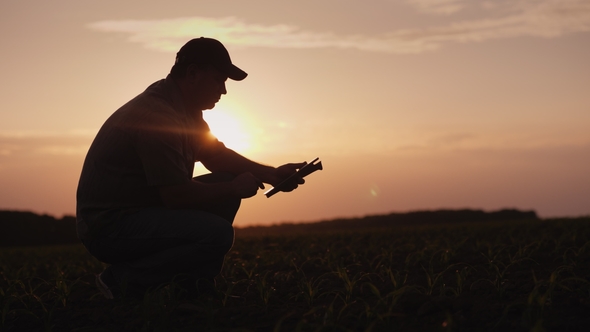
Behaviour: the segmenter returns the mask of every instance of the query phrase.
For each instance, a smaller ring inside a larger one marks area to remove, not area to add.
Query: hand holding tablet
[[[300,168],[297,172],[293,174],[284,180],[276,186],[265,192],[265,194],[268,198],[280,191],[285,185],[294,179],[298,177],[302,178],[318,170],[322,170],[323,169],[321,161],[319,161],[319,158],[315,158],[314,160]]]

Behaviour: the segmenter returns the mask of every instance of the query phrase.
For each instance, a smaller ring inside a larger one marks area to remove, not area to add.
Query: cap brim
[[[246,78],[248,74],[236,66],[232,64],[230,64],[226,69],[226,73],[228,77],[229,78],[236,81],[240,81]]]

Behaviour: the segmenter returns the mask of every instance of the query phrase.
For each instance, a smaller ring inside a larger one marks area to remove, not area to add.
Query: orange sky
[[[84,156],[95,133],[109,115],[151,83],[166,76],[174,60],[175,51],[190,38],[204,36],[218,38],[229,48],[233,61],[250,74],[244,82],[228,82],[228,93],[208,116],[214,132],[230,146],[255,160],[273,165],[322,158],[325,170],[309,176],[308,183],[291,194],[280,193],[268,199],[261,194],[244,202],[236,221],[238,225],[303,221],[422,209],[451,208],[506,208],[535,209],[542,217],[590,215],[590,60],[590,1],[578,0],[469,1],[465,0],[279,1],[47,1],[0,1],[0,35],[2,42],[0,94],[0,209],[30,210],[58,215],[75,213],[75,189]]]

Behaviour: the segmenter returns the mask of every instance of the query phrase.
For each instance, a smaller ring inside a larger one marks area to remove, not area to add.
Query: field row
[[[558,327],[575,331],[590,323],[587,313],[590,307],[590,219],[525,221],[413,227],[348,232],[316,233],[304,235],[238,238],[226,259],[223,272],[217,279],[217,295],[188,301],[181,300],[175,284],[165,285],[148,293],[142,301],[130,299],[107,301],[95,290],[93,275],[103,270],[103,265],[87,254],[82,246],[69,246],[1,249],[0,288],[1,327],[7,331],[38,330],[125,330],[168,331],[172,330],[311,331],[384,331],[465,330],[469,331],[544,330]]]

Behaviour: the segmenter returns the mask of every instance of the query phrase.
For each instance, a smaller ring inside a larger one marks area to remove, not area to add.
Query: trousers
[[[111,275],[120,283],[126,283],[146,288],[155,287],[173,280],[181,275],[183,280],[196,281],[200,279],[207,279],[211,280],[221,272],[225,256],[232,246],[234,239],[233,221],[241,203],[241,199],[233,198],[207,205],[200,209],[169,209],[162,207],[151,207],[137,210],[129,214],[118,214],[117,220],[112,221],[115,227],[105,234],[83,242],[89,252],[102,262],[108,263]],[[231,175],[212,173],[195,178],[196,181],[211,183],[231,180]]]

